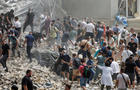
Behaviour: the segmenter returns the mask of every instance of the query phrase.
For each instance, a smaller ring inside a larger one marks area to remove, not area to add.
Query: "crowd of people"
[[[96,81],[100,80],[101,86],[101,90],[104,90],[104,86],[108,90],[112,90],[112,88],[118,88],[118,90],[126,90],[129,88],[135,89],[135,81],[139,86],[140,82],[140,51],[140,33],[136,33],[132,27],[129,31],[126,27],[120,28],[118,24],[112,27],[100,21],[96,22],[92,19],[88,18],[80,19],[73,17],[67,16],[62,19],[57,19],[53,20],[48,16],[46,17],[41,15],[41,19],[39,36],[34,35],[35,30],[34,28],[34,14],[32,10],[33,9],[29,9],[24,24],[19,21],[19,17],[14,16],[14,9],[6,13],[2,13],[0,16],[0,62],[7,73],[8,69],[6,62],[10,57],[15,57],[16,55],[21,56],[20,52],[20,48],[24,48],[26,45],[27,57],[31,63],[32,61],[31,50],[34,46],[34,42],[38,42],[38,40],[46,38],[47,45],[46,46],[50,47],[54,51],[59,52],[59,57],[54,68],[57,70],[58,65],[61,65],[61,74],[65,83],[69,82],[71,77],[71,84],[66,86],[66,90],[70,90],[70,89],[76,80],[77,84],[84,90],[88,87],[93,85]],[[22,90],[33,90],[32,82],[30,79],[32,72],[31,70],[27,70],[26,75],[22,80]],[[31,26],[31,30],[28,35],[25,36],[24,44],[21,44],[20,38],[23,32],[25,32],[26,28],[29,24]],[[12,90],[16,90],[19,88],[13,88],[13,85]],[[69,71],[72,70],[72,72]],[[72,74],[72,76],[69,75]]]
[[[14,15],[14,11],[12,8],[11,10],[5,13],[1,13],[0,16],[0,63],[2,64],[4,71],[8,72],[7,61],[8,60],[13,58],[16,59],[16,57],[21,57],[21,52],[20,48],[24,48],[26,43],[27,59],[28,57],[31,63],[32,61],[31,54],[31,50],[33,46],[33,43],[35,39],[32,34],[33,30],[33,25],[30,24],[33,23],[33,17],[34,19],[33,15],[34,16],[30,8],[27,14],[25,22],[23,26],[24,28],[23,27],[23,32],[24,32],[27,26],[30,25],[32,29],[32,31],[30,31],[28,35],[25,36],[25,39],[23,45],[21,40],[20,42],[21,33],[22,29],[22,23],[20,22],[18,17]],[[23,77],[22,83],[23,81],[22,85],[23,84],[22,90],[33,90],[32,85],[32,84],[31,79],[30,81],[28,74],[26,78],[25,76],[25,81]],[[15,85],[13,85],[11,89],[14,90],[18,90],[18,87]],[[31,70],[27,70],[27,74],[31,72]],[[31,84],[29,84],[29,80],[30,82]]]
[[[112,27],[108,25],[107,25],[103,22],[95,22],[91,19],[87,18],[80,20],[76,18],[68,16],[63,19],[63,23],[58,22],[59,19],[55,21],[53,21],[53,27],[55,27],[59,30],[56,30],[53,28],[56,32],[55,31],[56,35],[54,39],[55,40],[57,41],[52,45],[58,45],[60,56],[56,64],[61,63],[62,67],[61,72],[64,81],[69,81],[70,75],[72,73],[72,84],[75,79],[76,79],[83,90],[86,90],[86,87],[92,86],[95,83],[91,83],[94,81],[95,82],[99,80],[100,79],[101,86],[101,90],[104,90],[105,85],[107,90],[112,90],[112,88],[118,88],[118,90],[127,90],[128,87],[134,89],[135,89],[135,84],[136,82],[138,86],[139,84],[139,76],[140,72],[139,70],[140,66],[139,53],[139,43],[140,37],[138,32],[137,34],[133,28],[132,27],[129,31],[125,25],[122,29],[117,23],[116,25]],[[64,29],[59,29],[59,26],[64,26]],[[61,44],[56,42],[60,39],[61,43]],[[53,29],[50,29],[50,34],[52,30]],[[73,72],[70,72],[71,68]],[[73,50],[73,52],[70,51]]]

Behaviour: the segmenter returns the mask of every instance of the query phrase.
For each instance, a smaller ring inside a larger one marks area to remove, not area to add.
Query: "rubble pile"
[[[52,51],[47,47],[45,47],[41,46],[43,47],[34,48],[32,51],[33,57],[37,60],[39,61],[37,62],[43,66],[45,65],[45,66],[49,67],[53,67],[53,66],[57,60],[57,59],[59,55],[57,52]]]
[[[25,53],[26,53],[24,49],[20,52],[22,52],[22,56],[19,58],[20,57],[11,58],[13,57],[9,58],[9,59],[7,63],[9,70],[9,72],[5,72],[3,69],[2,65],[0,63],[0,90],[9,90],[12,85],[15,84],[18,86],[19,90],[21,90],[21,82],[23,77],[25,76],[26,70],[31,69],[33,74],[31,78],[33,82],[34,87],[35,89],[33,90],[64,90],[65,86],[63,79],[54,72],[53,72],[52,68],[55,64],[56,61],[58,57],[58,53],[54,52],[43,43],[37,48],[33,48],[32,52],[34,59],[33,57],[33,61],[31,64],[27,58]],[[72,86],[72,90],[79,90],[81,89],[77,83],[78,82],[74,82],[74,84]],[[88,87],[88,90],[97,90],[99,89],[96,85]],[[40,60],[37,58],[40,57]]]
[[[29,8],[32,8],[34,11],[37,18],[39,18],[40,14],[41,16],[42,14],[51,16],[52,18],[61,17],[67,15],[66,11],[62,8],[62,4],[61,0],[0,0],[0,13],[4,13],[10,10],[10,9],[14,9],[15,11],[15,16],[20,16],[24,14],[28,11]]]
[[[25,55],[20,58],[9,59],[9,61],[7,63],[9,68],[9,72],[6,73],[2,68],[1,64],[0,67],[0,90],[9,90],[12,85],[16,83],[19,88],[19,90],[21,90],[21,83],[22,79],[25,75],[25,73],[27,69],[31,69],[33,73],[32,78],[34,85],[37,89],[38,90],[47,90],[47,89],[49,86],[49,90],[58,90],[62,87],[61,78],[58,76],[48,68],[44,66],[44,67],[38,64],[37,60],[35,59],[34,58],[32,63],[29,63],[29,61],[25,56]],[[50,86],[45,85],[47,84],[45,83],[50,83]]]

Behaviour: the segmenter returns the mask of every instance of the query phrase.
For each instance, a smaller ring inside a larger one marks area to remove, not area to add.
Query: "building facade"
[[[90,17],[94,18],[111,19],[115,17],[115,16],[119,14],[123,15],[127,17],[132,17],[140,15],[139,12],[140,14],[140,0],[62,0],[62,4],[63,8],[67,11],[68,14],[76,17]]]

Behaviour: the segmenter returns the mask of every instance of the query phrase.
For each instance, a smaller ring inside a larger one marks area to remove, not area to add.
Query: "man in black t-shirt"
[[[129,46],[131,51],[132,51],[134,55],[136,55],[137,47],[137,43],[134,42],[134,38],[131,38],[131,42],[128,43]]]
[[[32,71],[31,70],[27,70],[26,72],[26,76],[23,77],[22,82],[22,90],[33,90],[33,84],[31,79],[30,78],[32,74]]]
[[[67,73],[67,80],[69,80],[69,71],[70,61],[71,59],[69,55],[67,54],[66,54],[65,50],[63,50],[60,57],[62,64],[62,74],[65,80],[65,73]]]
[[[135,85],[135,70],[138,71],[138,67],[137,67],[135,62],[134,61],[133,57],[131,56],[126,60],[125,64],[126,68],[125,66],[125,73],[128,74],[129,77],[131,82],[131,86],[132,84],[134,89]]]
[[[2,55],[0,59],[0,63],[1,63],[6,72],[8,72],[8,68],[6,64],[6,62],[9,56],[9,48],[10,50],[8,43],[7,45],[6,41],[3,41],[2,44]]]

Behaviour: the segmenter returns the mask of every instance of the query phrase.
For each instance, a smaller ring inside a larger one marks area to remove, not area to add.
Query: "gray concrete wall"
[[[114,17],[115,14],[116,16],[117,10],[118,5],[117,1],[119,0],[62,0],[62,5],[63,7],[68,13],[69,14],[73,16],[80,17],[86,17],[101,18],[108,19],[108,18],[110,19]]]
[[[111,18],[114,18],[118,13],[118,0],[111,0]]]
[[[140,0],[137,0],[137,11],[140,17]]]

